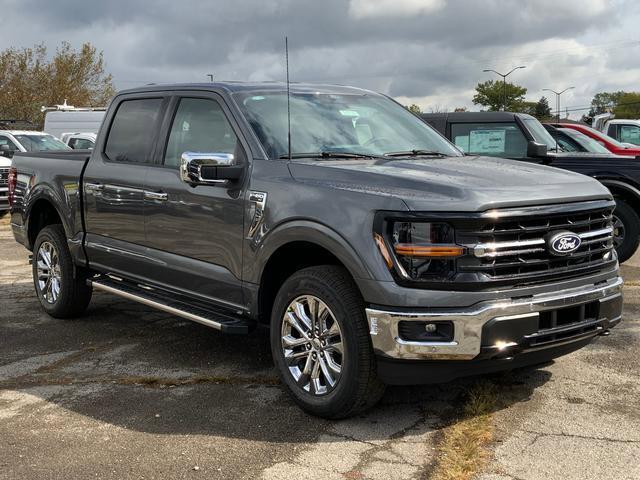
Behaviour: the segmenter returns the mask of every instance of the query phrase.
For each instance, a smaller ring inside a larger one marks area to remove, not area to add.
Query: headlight
[[[400,278],[406,281],[444,281],[456,274],[456,258],[465,254],[465,248],[456,244],[454,228],[450,224],[443,222],[431,222],[396,220],[387,219],[383,222],[377,222],[382,231],[374,234],[375,240],[388,267],[396,273]]]

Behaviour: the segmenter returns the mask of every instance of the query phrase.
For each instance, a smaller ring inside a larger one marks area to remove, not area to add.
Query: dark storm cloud
[[[558,42],[550,47],[590,34],[596,25],[600,30],[617,27],[621,20],[611,7],[618,4],[638,12],[635,2],[620,0],[549,0],[527,1],[505,0],[340,0],[312,1],[238,0],[234,1],[176,0],[137,1],[113,0],[96,2],[71,0],[10,0],[4,9],[3,30],[0,47],[30,45],[44,41],[51,49],[65,39],[76,44],[88,40],[105,52],[105,58],[119,88],[146,82],[203,80],[208,72],[225,79],[282,79],[283,36],[290,38],[292,77],[298,80],[351,83],[384,91],[394,96],[419,97],[471,87],[485,76],[478,73],[484,67],[507,68],[520,59],[536,60],[537,51],[523,51],[520,47],[552,39]]]

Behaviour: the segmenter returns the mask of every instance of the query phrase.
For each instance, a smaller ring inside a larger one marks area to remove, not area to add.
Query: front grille
[[[0,186],[3,186],[8,185],[8,182],[9,168],[0,168]]]
[[[551,208],[546,211],[540,209],[528,214],[526,210],[516,211],[514,215],[497,210],[479,222],[469,223],[456,228],[456,241],[469,247],[470,254],[458,260],[457,271],[463,275],[478,275],[493,281],[505,280],[528,283],[547,280],[551,276],[556,278],[582,274],[586,271],[596,270],[615,260],[613,249],[612,211],[615,206],[612,202],[587,202],[593,208],[585,208],[587,204],[576,204]],[[581,237],[581,244],[577,250],[565,256],[557,256],[551,253],[546,238],[560,231],[569,231]]]

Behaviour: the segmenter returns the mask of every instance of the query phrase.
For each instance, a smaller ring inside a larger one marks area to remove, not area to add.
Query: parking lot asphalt
[[[67,321],[51,319],[40,309],[33,290],[27,251],[13,241],[6,216],[0,223],[0,479],[172,478],[359,479],[443,478],[439,466],[440,444],[447,428],[459,422],[468,390],[479,381],[495,384],[496,406],[491,415],[493,430],[488,463],[476,476],[484,480],[523,479],[640,479],[640,255],[622,267],[626,283],[624,322],[609,335],[547,366],[484,378],[463,380],[433,387],[390,388],[378,407],[361,416],[336,423],[311,417],[298,410],[280,386],[272,365],[266,331],[259,330],[247,337],[225,336],[207,328],[113,296],[96,293],[86,316]]]

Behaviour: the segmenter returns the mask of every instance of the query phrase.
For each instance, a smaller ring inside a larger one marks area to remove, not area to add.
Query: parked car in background
[[[94,148],[96,137],[96,133],[67,133],[62,136],[61,140],[70,147],[75,150],[92,149]]]
[[[579,132],[595,140],[606,148],[611,152],[618,155],[631,156],[635,157],[640,156],[640,146],[636,146],[629,144],[624,144],[597,130],[586,125],[570,123],[559,123],[549,122],[547,124],[557,128],[571,129]]]
[[[605,113],[605,114],[596,115],[593,120],[592,125],[595,129],[604,133],[610,137],[624,144],[631,145],[640,146],[640,120],[628,119],[616,119],[614,114]]]
[[[610,157],[612,154],[606,147],[593,138],[589,137],[578,131],[573,129],[556,127],[548,124],[544,124],[545,129],[548,131],[557,143],[560,150],[564,152],[581,153],[603,154]]]
[[[510,158],[527,162],[543,164],[570,170],[597,178],[602,183],[615,195],[617,205],[614,215],[614,239],[620,262],[626,261],[634,254],[640,242],[640,163],[635,158],[603,153],[585,153],[556,151],[556,141],[536,118],[526,114],[505,112],[452,112],[454,113],[421,114],[422,118],[434,127],[468,154]]]
[[[43,132],[24,130],[0,130],[0,155],[10,158],[17,152],[32,152],[62,150],[70,150],[70,147],[57,138],[49,134]]]
[[[45,113],[44,131],[62,140],[62,136],[76,132],[91,133],[95,134],[98,132],[105,114],[105,108],[92,108],[76,107],[67,105],[65,100],[64,104],[51,107],[43,107],[42,109]]]
[[[622,287],[612,235],[613,196],[598,181],[569,171],[495,158],[466,159],[457,148],[395,101],[374,92],[342,86],[296,83],[288,84],[237,82],[151,86],[121,92],[111,103],[93,151],[18,154],[13,161],[10,188],[12,230],[16,239],[33,252],[34,288],[43,310],[60,319],[84,313],[94,289],[119,295],[228,333],[245,333],[261,324],[270,326],[271,353],[282,382],[297,403],[308,412],[328,418],[348,417],[376,403],[387,384],[436,383],[467,375],[538,364],[580,348],[621,321]],[[295,130],[287,129],[289,107]]]

